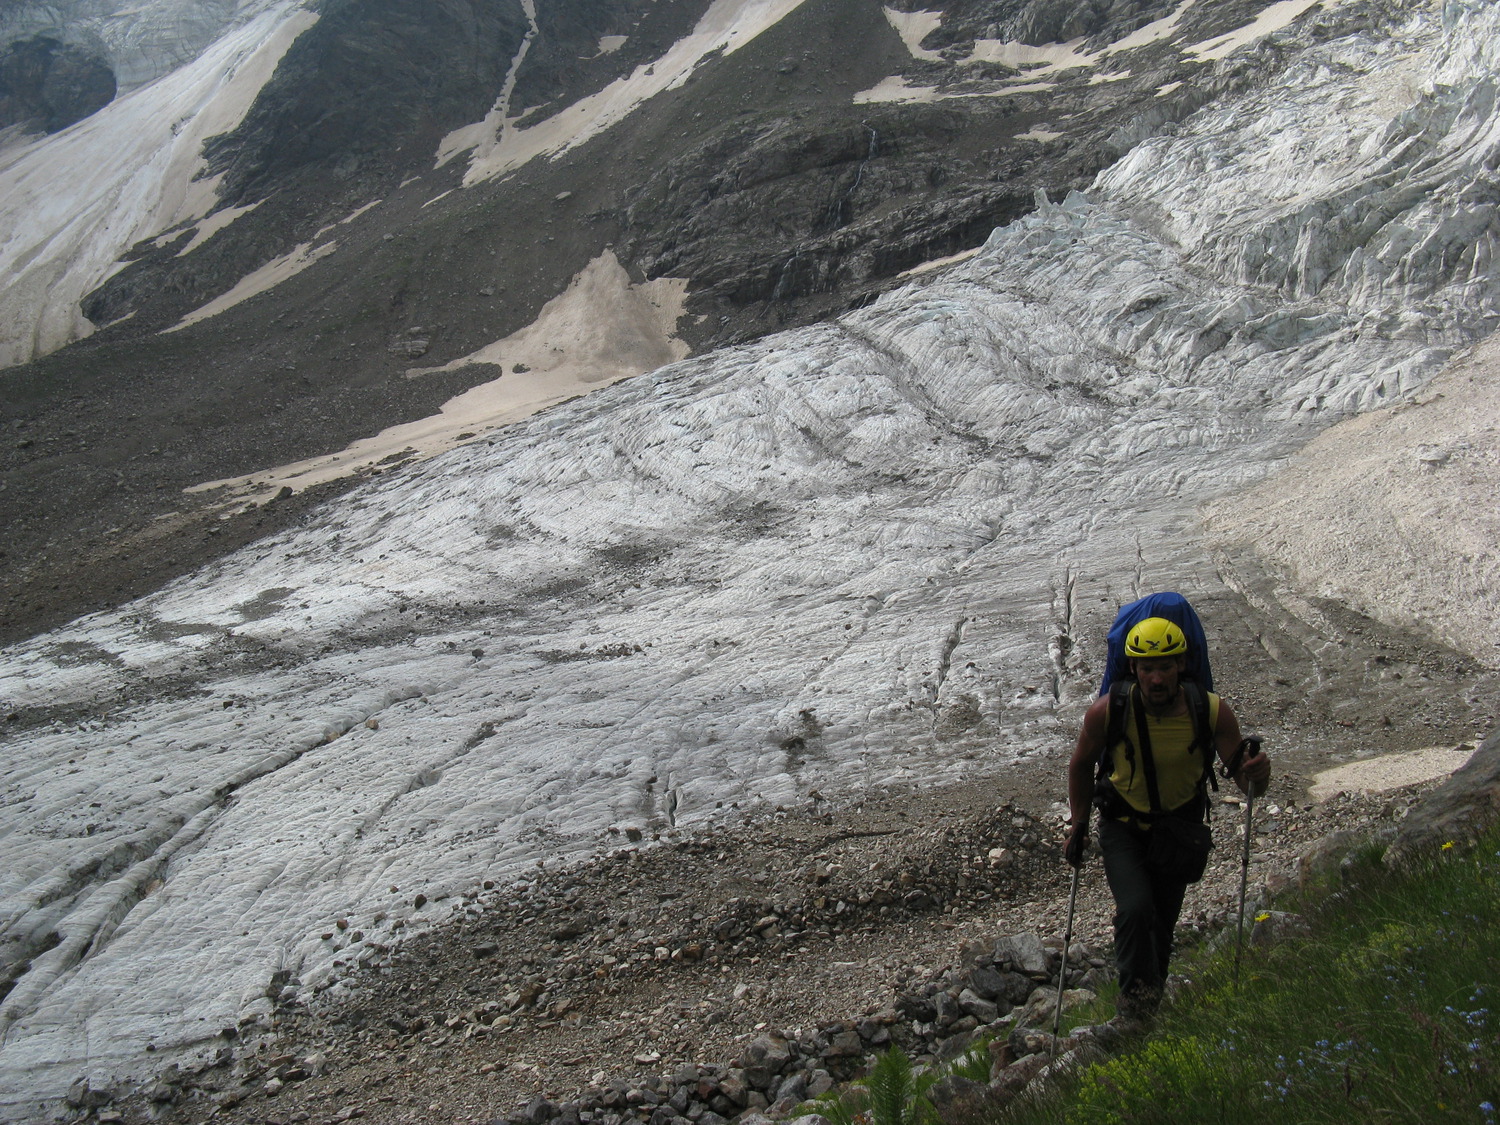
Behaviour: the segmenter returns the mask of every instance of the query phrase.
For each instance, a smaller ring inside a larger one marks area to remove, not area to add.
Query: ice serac
[[[296,530],[262,542],[121,611],[96,615],[4,652],[0,688],[8,710],[52,716],[7,730],[0,840],[0,948],[15,986],[0,1004],[0,1089],[9,1104],[57,1095],[78,1077],[127,1074],[198,1051],[217,1028],[262,1019],[273,973],[334,996],[400,924],[443,917],[459,894],[543,858],[584,856],[617,824],[661,825],[669,791],[681,825],[732,815],[731,810],[915,777],[936,783],[1058,746],[1095,681],[1090,644],[1117,603],[1166,581],[1210,605],[1225,593],[1200,525],[1199,504],[1253,483],[1338,420],[1412,396],[1500,317],[1489,255],[1497,148],[1500,9],[1450,1],[1330,42],[1307,45],[1292,32],[1264,50],[1265,84],[1142,144],[1094,187],[997,230],[977,257],[828,324],[669,365],[362,487]],[[327,937],[340,917],[365,938]]]

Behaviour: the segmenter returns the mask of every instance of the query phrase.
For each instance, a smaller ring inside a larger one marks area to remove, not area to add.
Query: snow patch
[[[1171,13],[1138,29],[1121,39],[1103,48],[1099,53],[1100,57],[1138,49],[1172,37],[1183,16],[1196,4],[1197,0],[1183,0]]]
[[[923,11],[903,12],[883,6],[884,15],[914,58],[930,61],[941,61],[942,57],[939,52],[922,49],[920,45],[927,35],[940,26],[944,14],[940,11]]]
[[[705,57],[715,52],[730,55],[800,7],[806,0],[714,0],[692,33],[672,45],[657,61],[637,67],[631,75],[617,80],[598,93],[585,98],[531,127],[519,128],[509,114],[509,87],[484,121],[450,133],[440,146],[437,161],[439,167],[464,151],[472,153],[464,181],[464,187],[497,177],[542,155],[551,156],[569,150],[620,121],[651,96],[681,86]]]
[[[1037,79],[1071,70],[1094,67],[1113,55],[1126,53],[1174,37],[1184,15],[1194,6],[1197,0],[1182,0],[1171,13],[1094,52],[1084,50],[1085,38],[1038,46],[1014,41],[978,39],[967,57],[953,61],[958,65],[990,63],[1025,71],[1027,79]],[[1287,26],[1306,11],[1326,0],[1281,0],[1263,11],[1255,20],[1236,31],[1181,49],[1204,60],[1220,59],[1244,45]],[[920,49],[921,40],[941,23],[942,12],[900,13],[886,7],[885,14],[915,59],[942,62],[941,53]],[[934,101],[953,97],[976,96],[971,93],[944,94],[931,87],[909,87],[903,78],[894,76],[855,96],[855,102]],[[1130,70],[1092,76],[1091,84],[1123,80],[1133,76]],[[1050,85],[1014,86],[996,93],[1050,90]],[[1159,95],[1176,88],[1180,82],[1159,89]]]
[[[1328,0],[1279,0],[1265,9],[1251,22],[1231,32],[1183,48],[1184,52],[1197,56],[1200,60],[1207,61],[1222,59],[1241,47],[1290,25],[1294,20],[1313,7],[1326,4]]]
[[[282,282],[300,273],[335,251],[338,245],[335,240],[314,247],[312,242],[301,243],[286,255],[267,263],[242,279],[230,290],[185,316],[176,324],[163,330],[164,333],[175,332],[207,319],[271,289]]]
[[[931,102],[969,98],[993,98],[1048,91],[1055,88],[1056,82],[1040,82],[1009,85],[988,90],[945,91],[935,87],[911,87],[903,76],[895,76],[884,80],[868,90],[856,93],[853,98],[854,105],[881,102]]]
[[[979,253],[981,248],[977,247],[940,258],[930,260],[908,269],[897,275],[898,278],[916,276],[931,272],[966,261],[974,257]]]
[[[912,86],[904,76],[889,76],[870,89],[856,93],[853,97],[853,104],[886,103],[925,103],[938,101],[941,96],[937,87]]]
[[[320,229],[314,237],[314,242],[322,238],[336,227],[349,225],[368,212],[381,204],[383,200],[377,199],[366,203],[335,223]]]
[[[230,225],[240,217],[255,210],[262,201],[258,201],[249,205],[223,208],[200,221],[191,239],[178,253],[177,257],[183,257],[192,252],[216,234]]]
[[[1381,755],[1349,762],[1317,773],[1309,790],[1309,797],[1316,802],[1326,801],[1339,793],[1379,793],[1409,785],[1449,776],[1467,762],[1474,752],[1471,747],[1430,747],[1402,753]]]
[[[976,40],[971,54],[962,63],[991,63],[1028,71],[1025,77],[1032,78],[1065,70],[1092,66],[1098,57],[1081,50],[1085,40],[1080,38],[1071,41],[1040,46],[996,40]]]

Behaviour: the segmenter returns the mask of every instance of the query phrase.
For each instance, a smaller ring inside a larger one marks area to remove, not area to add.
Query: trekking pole
[[[1233,984],[1238,987],[1244,936],[1244,921],[1251,842],[1253,809],[1255,797],[1255,786],[1252,782],[1246,792],[1246,800],[1244,824],[1244,835],[1238,903],[1237,943],[1233,969]],[[1247,754],[1254,756],[1259,753],[1261,739],[1251,738],[1242,741],[1228,772],[1232,775],[1238,771],[1238,766]]]
[[[1066,927],[1060,963],[1059,976],[1054,1018],[1052,1053],[1055,1060],[1061,1018],[1063,993],[1067,967],[1068,951],[1071,942],[1081,866],[1073,868]]]
[[[1236,952],[1233,967],[1233,983],[1238,988],[1240,966],[1243,947],[1245,903],[1246,899],[1254,798],[1253,793],[1247,793],[1244,823],[1244,839],[1239,890]]]

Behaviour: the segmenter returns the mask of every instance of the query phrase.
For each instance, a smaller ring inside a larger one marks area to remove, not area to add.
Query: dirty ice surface
[[[76,1078],[136,1074],[214,1045],[226,1025],[252,1032],[273,973],[288,973],[304,998],[339,993],[352,965],[380,956],[372,945],[441,917],[478,884],[609,846],[611,826],[657,831],[899,780],[950,781],[1063,746],[1096,678],[1101,628],[1118,602],[1168,583],[1199,599],[1223,596],[1198,506],[1263,479],[1330,424],[1409,399],[1500,320],[1492,225],[1481,207],[1500,145],[1492,84],[1500,70],[1500,9],[1451,1],[1386,32],[1311,47],[1256,89],[1142,143],[1082,194],[997,230],[981,253],[830,323],[662,367],[360,487],[297,528],[251,546],[130,606],[83,619],[0,653],[4,790],[0,794],[0,961],[28,965],[0,1004],[0,1105],[58,1095]],[[1400,98],[1374,78],[1401,59],[1412,82]],[[365,939],[325,938],[344,917]],[[1421,581],[1384,569],[1364,581]],[[1428,488],[1457,487],[1435,470]]]

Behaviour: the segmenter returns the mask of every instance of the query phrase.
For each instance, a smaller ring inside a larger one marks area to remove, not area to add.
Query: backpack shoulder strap
[[[1160,795],[1158,779],[1149,734],[1145,709],[1142,705],[1134,708],[1138,748],[1141,755],[1146,784],[1150,815],[1154,818],[1164,812]]]
[[[1183,682],[1183,690],[1192,721],[1195,742],[1203,754],[1204,768],[1200,786],[1211,786],[1215,793],[1219,790],[1213,767],[1216,756],[1216,739],[1210,723],[1209,706],[1206,694],[1196,682],[1189,680]]]
[[[1129,679],[1120,679],[1112,682],[1110,687],[1104,752],[1099,758],[1098,779],[1106,779],[1113,774],[1113,750],[1125,737],[1125,726],[1130,694],[1135,682]]]

